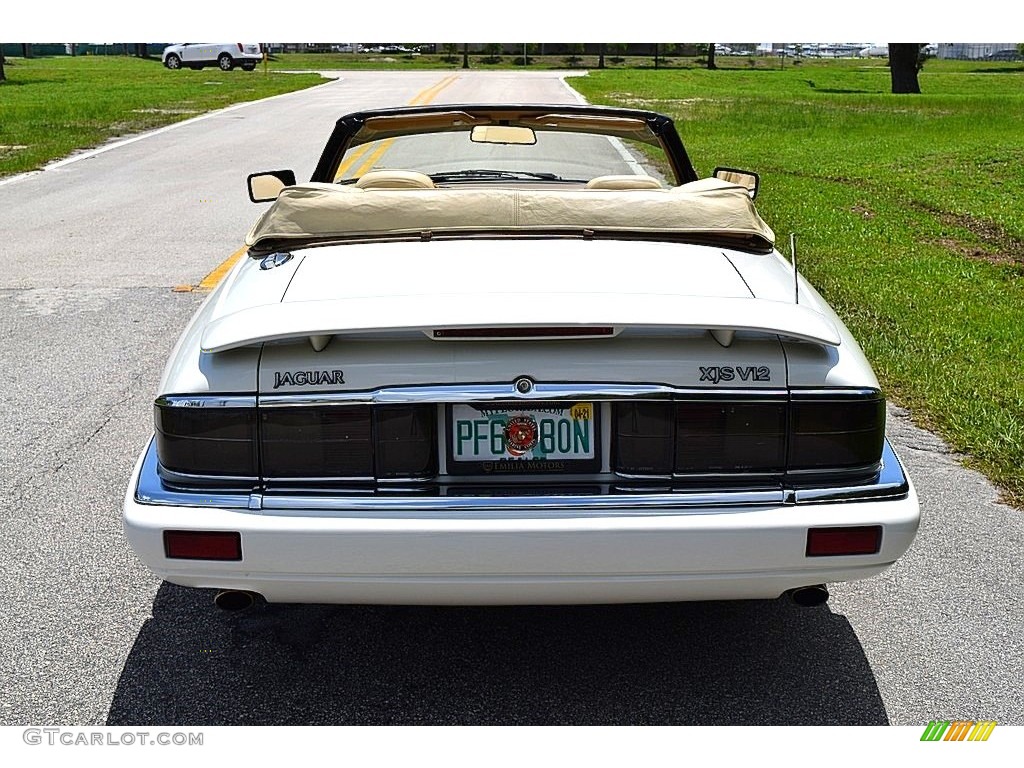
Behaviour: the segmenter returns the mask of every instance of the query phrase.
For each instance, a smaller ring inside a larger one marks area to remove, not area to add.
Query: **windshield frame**
[[[332,183],[346,153],[362,144],[398,136],[408,136],[449,131],[470,131],[474,125],[498,124],[521,125],[559,131],[580,132],[641,141],[661,148],[678,185],[699,179],[671,119],[662,114],[641,110],[583,105],[474,105],[443,104],[384,109],[352,113],[339,119],[324,149],[310,181]]]

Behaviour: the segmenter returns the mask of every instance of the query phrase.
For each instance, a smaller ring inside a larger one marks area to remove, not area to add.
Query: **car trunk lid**
[[[350,371],[358,355],[377,368],[391,360],[391,373],[374,376],[374,386],[436,380],[484,380],[520,373],[526,361],[545,367],[545,375],[562,381],[588,370],[591,380],[609,380],[610,371],[672,380],[701,381],[701,368],[732,367],[733,380],[747,385],[761,380],[745,369],[771,366],[774,384],[784,382],[784,361],[777,335],[836,346],[840,338],[832,321],[809,307],[755,296],[724,251],[714,248],[650,242],[523,241],[519,240],[341,246],[307,250],[281,301],[223,315],[204,331],[203,348],[211,353],[270,341],[263,355],[263,368],[289,366],[286,370],[333,370],[344,361]],[[758,332],[726,350],[736,330]],[[320,386],[323,376],[305,376],[306,386]],[[703,372],[704,382],[720,379],[720,373]],[[644,363],[652,359],[664,361],[663,371]],[[261,389],[276,378],[261,373]],[[332,373],[324,383],[338,383]],[[622,365],[640,366],[624,372]]]

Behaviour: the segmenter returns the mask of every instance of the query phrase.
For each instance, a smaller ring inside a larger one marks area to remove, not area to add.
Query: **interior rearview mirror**
[[[274,201],[284,187],[296,185],[296,178],[293,170],[280,170],[278,171],[270,171],[251,174],[247,177],[248,194],[252,202],[267,202]]]
[[[471,141],[478,143],[499,144],[533,145],[538,141],[534,130],[528,127],[520,126],[492,125],[478,125],[473,127],[470,135]]]
[[[759,176],[757,173],[733,168],[721,167],[717,167],[713,173],[714,177],[746,188],[751,199],[755,199],[757,195],[759,187]]]

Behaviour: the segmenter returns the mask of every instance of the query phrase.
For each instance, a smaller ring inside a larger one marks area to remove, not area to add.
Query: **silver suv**
[[[162,55],[163,64],[169,69],[175,70],[187,67],[194,69],[201,69],[206,66],[216,66],[225,71],[229,71],[238,66],[247,71],[252,71],[262,59],[260,44],[231,43],[227,44],[196,43],[173,44],[165,48]]]

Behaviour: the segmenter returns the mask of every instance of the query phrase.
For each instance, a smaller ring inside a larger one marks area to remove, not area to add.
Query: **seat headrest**
[[[664,189],[663,185],[656,179],[650,176],[628,174],[630,175],[610,175],[595,177],[585,184],[585,189],[623,190],[638,189]]]
[[[422,173],[414,171],[391,169],[370,171],[362,175],[355,184],[355,188],[366,189],[432,189],[436,187],[430,177]]]

